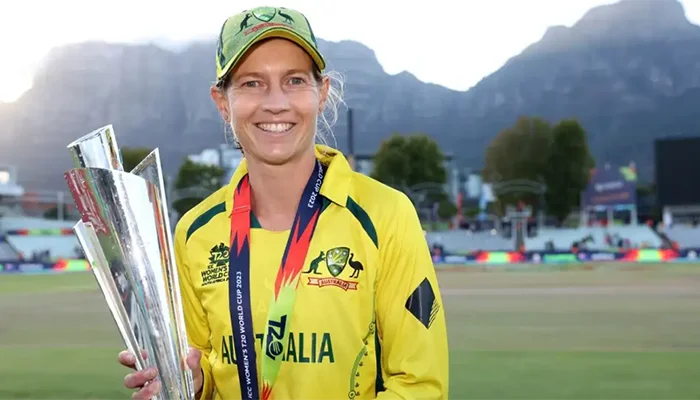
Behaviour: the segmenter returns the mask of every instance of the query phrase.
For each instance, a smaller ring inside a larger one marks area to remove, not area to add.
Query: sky
[[[571,26],[592,7],[616,2],[611,0],[417,0],[411,6],[409,1],[383,0],[287,0],[278,4],[244,0],[200,0],[179,2],[170,0],[130,0],[108,1],[63,0],[51,2],[47,0],[24,0],[1,3],[0,12],[0,101],[13,101],[31,86],[33,73],[42,59],[51,48],[69,43],[96,40],[131,43],[152,40],[185,41],[216,37],[222,23],[229,15],[260,5],[282,6],[299,10],[308,17],[317,37],[330,41],[357,40],[373,49],[386,72],[392,75],[407,70],[423,81],[442,85],[457,90],[467,90],[484,77],[498,69],[510,58],[541,38],[550,25]],[[688,19],[700,26],[700,0],[682,0]]]

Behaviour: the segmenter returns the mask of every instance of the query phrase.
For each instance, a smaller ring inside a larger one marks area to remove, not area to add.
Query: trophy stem
[[[186,366],[186,358],[189,350],[189,346],[184,329],[185,325],[179,281],[171,227],[169,218],[168,205],[166,195],[163,170],[158,149],[154,149],[130,173],[142,177],[154,185],[157,199],[154,203],[154,214],[157,220],[157,226],[161,227],[159,234],[162,250],[165,254],[163,261],[166,271],[165,278],[167,285],[171,315],[177,328],[173,331],[179,344],[178,355]],[[194,385],[189,379],[185,379],[188,393],[194,397]]]

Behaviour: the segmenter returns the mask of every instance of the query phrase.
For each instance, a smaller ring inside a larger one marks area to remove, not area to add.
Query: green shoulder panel
[[[377,249],[378,247],[378,237],[376,229],[367,212],[354,200],[350,197],[348,197],[346,204],[347,209],[351,212],[354,217],[359,221],[362,227],[374,244]]]
[[[225,212],[226,208],[226,202],[221,202],[200,215],[195,219],[187,230],[186,241],[192,236],[192,234],[212,220],[214,217],[221,213]]]

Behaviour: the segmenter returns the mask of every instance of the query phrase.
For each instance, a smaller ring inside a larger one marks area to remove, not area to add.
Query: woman
[[[445,399],[448,392],[448,356],[444,312],[432,261],[414,208],[406,196],[366,176],[354,172],[340,151],[315,143],[318,122],[333,121],[340,96],[332,85],[310,26],[302,14],[291,9],[262,7],[232,16],[222,25],[217,54],[217,82],[210,94],[246,157],[227,185],[185,214],[176,225],[175,244],[190,351],[187,364],[193,370],[198,399],[404,398]],[[126,375],[125,386],[139,389],[133,398],[150,399],[160,388],[154,370],[145,370]],[[119,362],[133,368],[134,355],[121,352]],[[255,352],[244,352],[254,342]]]

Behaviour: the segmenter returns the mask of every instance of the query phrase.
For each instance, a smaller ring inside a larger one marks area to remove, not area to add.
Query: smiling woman
[[[308,54],[299,46],[289,40],[278,38],[267,38],[251,46],[251,51],[241,58],[235,71],[231,71],[222,81],[221,88],[212,88],[212,95],[220,112],[230,124],[237,140],[246,151],[248,162],[260,162],[281,165],[299,158],[302,153],[312,151],[308,144],[314,140],[316,116],[324,108],[329,92],[329,80],[321,77]]]
[[[341,152],[326,145],[315,144],[321,128],[335,120],[341,92],[334,86],[307,19],[299,12],[283,8],[260,7],[229,17],[221,29],[216,57],[216,84],[210,88],[212,100],[246,156],[227,185],[207,198],[182,217],[176,227],[175,246],[190,352],[186,363],[193,370],[198,399],[301,399],[305,398],[388,399],[408,398],[441,399],[448,398],[448,353],[444,310],[432,260],[414,207],[405,195],[353,170]],[[148,399],[158,392],[160,384],[154,369],[130,373],[125,379],[126,387],[138,389],[133,398]],[[118,360],[133,369],[134,355],[123,351]]]

